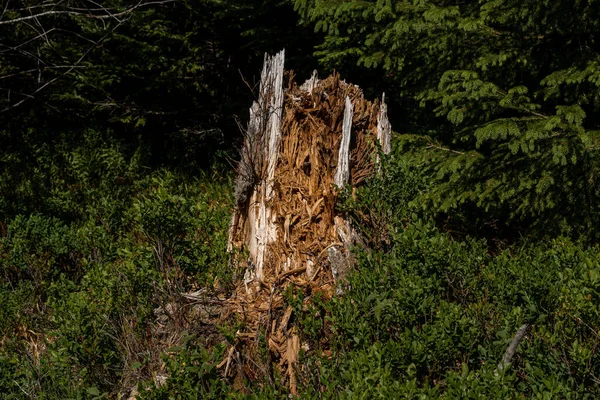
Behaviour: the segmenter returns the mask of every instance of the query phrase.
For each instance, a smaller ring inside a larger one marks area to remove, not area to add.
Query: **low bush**
[[[445,232],[419,204],[419,196],[428,190],[430,182],[419,166],[398,156],[384,157],[386,173],[374,177],[356,193],[345,193],[339,207],[367,239],[356,250],[356,270],[349,276],[345,293],[328,301],[318,293],[309,293],[301,287],[288,286],[284,298],[293,311],[292,321],[303,344],[298,372],[300,398],[595,398],[599,397],[600,249],[560,237],[541,242],[521,241],[505,248],[493,247],[485,240]],[[229,182],[205,176],[195,180],[166,169],[146,174],[132,172],[125,161],[110,175],[74,174],[84,184],[53,189],[64,198],[74,195],[84,213],[53,215],[35,207],[28,213],[21,210],[6,222],[6,234],[0,238],[0,392],[7,398],[114,398],[130,395],[137,384],[138,399],[237,398],[280,398],[289,394],[275,370],[260,373],[272,383],[249,379],[230,382],[222,379],[217,364],[223,360],[225,344],[209,340],[198,327],[188,331],[178,293],[201,287],[233,288],[234,279],[225,250],[232,195]],[[509,366],[497,367],[519,327],[528,327]],[[123,175],[132,178],[117,190],[102,181]],[[170,307],[174,311],[157,334],[157,315]],[[238,328],[212,332],[232,342]],[[258,347],[265,365],[270,358],[262,335]]]
[[[284,299],[293,310],[293,321],[307,350],[302,350],[298,377],[300,398],[597,398],[600,394],[597,383],[600,367],[598,351],[600,248],[585,246],[565,238],[555,238],[544,243],[522,242],[501,249],[494,245],[492,252],[485,239],[461,238],[442,230],[420,206],[417,200],[430,184],[416,165],[397,157],[385,158],[391,173],[374,177],[358,192],[346,194],[339,206],[367,238],[366,246],[356,249],[356,271],[348,277],[347,292],[324,302],[318,293],[307,293],[303,288],[288,286]],[[177,394],[176,398],[196,398],[181,393],[178,388],[189,387],[188,393],[201,393],[206,399],[246,394],[258,398],[273,398],[288,391],[248,380],[239,392],[216,381],[215,365],[222,359],[198,348],[174,355],[170,362],[176,367],[168,385],[160,388],[162,395]],[[527,329],[509,365],[499,369],[498,365],[519,328],[525,325]],[[190,354],[201,354],[192,371],[188,370]]]
[[[149,379],[161,363],[160,354],[164,349],[154,326],[155,310],[180,300],[180,292],[203,286],[211,288],[217,275],[222,288],[232,281],[232,273],[227,270],[226,240],[232,196],[229,180],[200,174],[196,179],[167,169],[147,173],[137,165],[136,155],[127,154],[109,134],[103,135],[90,131],[66,158],[50,160],[50,169],[39,173],[53,183],[38,200],[25,201],[23,206],[15,205],[27,191],[18,191],[4,200],[5,209],[17,212],[3,221],[6,232],[0,239],[0,390],[3,398],[111,398],[128,393],[138,380]],[[170,332],[177,338],[178,332]]]
[[[332,360],[322,360],[321,373],[327,392],[353,398],[389,397],[392,393],[404,393],[409,397],[441,395],[456,398],[558,397],[593,398],[599,396],[596,381],[599,372],[598,338],[595,327],[600,325],[597,300],[600,248],[583,249],[567,240],[558,240],[548,244],[508,250],[497,256],[490,256],[481,242],[456,242],[429,224],[414,223],[393,238],[394,248],[389,254],[361,252],[359,269],[349,280],[350,291],[331,302],[329,322],[334,333],[336,352]],[[509,369],[498,374],[497,366],[516,331],[522,324],[528,324],[529,328]]]

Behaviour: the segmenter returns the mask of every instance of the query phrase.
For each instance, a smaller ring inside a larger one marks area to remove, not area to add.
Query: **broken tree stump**
[[[298,349],[303,346],[290,321],[292,308],[284,309],[283,288],[290,284],[320,292],[327,298],[343,292],[344,277],[354,264],[351,248],[361,241],[351,224],[335,209],[337,198],[345,186],[357,188],[378,170],[378,147],[389,153],[391,131],[384,99],[371,102],[365,99],[360,87],[344,82],[336,73],[320,81],[315,73],[300,87],[293,80],[293,73],[288,73],[284,88],[284,51],[272,56],[266,56],[261,78],[258,100],[251,107],[235,183],[236,205],[229,230],[228,251],[247,249],[248,260],[236,260],[247,270],[232,306],[245,320],[245,332],[238,332],[238,340],[251,343],[259,331],[266,332],[268,348],[284,373],[288,374],[290,387],[293,393],[296,384],[293,375]]]

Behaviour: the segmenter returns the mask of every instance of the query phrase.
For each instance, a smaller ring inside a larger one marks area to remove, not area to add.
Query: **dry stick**
[[[524,335],[529,325],[524,323],[517,331],[511,342],[506,350],[502,359],[498,365],[496,373],[503,370],[505,367],[509,366],[516,351],[518,346]]]
[[[235,345],[233,345],[229,350],[227,358],[220,363],[217,367],[218,368],[222,368],[224,361],[226,364],[226,366],[224,375],[226,378],[229,371],[230,362],[233,355],[233,353],[235,349]]]
[[[306,271],[306,267],[302,267],[298,268],[285,272],[278,277],[278,280],[280,280],[288,276],[305,272]]]
[[[309,282],[313,282],[314,281],[321,270],[322,268],[321,264],[319,264],[316,270],[311,277],[310,276]]]
[[[335,242],[333,243],[332,243],[322,250],[317,257],[318,260],[329,248],[330,248],[334,246],[343,246],[344,244],[340,242]]]
[[[298,336],[294,332],[288,340],[287,347],[288,372],[290,383],[290,392],[292,396],[297,396],[297,383],[294,369],[298,359],[298,354],[300,345]]]
[[[267,322],[266,327],[266,332],[265,339],[268,349],[268,345],[271,334],[272,312],[272,307],[273,297],[276,287],[274,283],[271,288],[271,292],[269,298],[269,305]],[[268,359],[266,375],[268,376],[269,381],[271,385],[273,384],[272,373],[272,362],[271,351],[267,351]],[[255,362],[251,360],[254,364],[258,366]]]
[[[241,352],[237,351],[235,353],[236,360],[238,364],[238,372],[240,375],[242,379],[242,385],[245,387],[244,381],[246,381],[246,375],[244,371],[243,364],[240,357],[240,353]]]
[[[244,354],[241,354],[242,356],[253,364],[266,375],[269,379],[270,384],[273,385],[274,383],[272,377],[271,377],[269,372],[263,367],[262,367],[255,362],[252,358]]]

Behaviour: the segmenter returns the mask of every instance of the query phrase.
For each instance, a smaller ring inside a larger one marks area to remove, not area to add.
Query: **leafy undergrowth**
[[[437,227],[419,200],[431,184],[424,169],[402,156],[385,159],[384,175],[373,179],[357,196],[347,198],[342,205],[368,240],[368,248],[357,249],[357,270],[348,279],[346,294],[322,305],[321,310],[306,309],[297,315],[303,326],[320,326],[322,330],[304,331],[304,340],[311,349],[304,354],[300,376],[303,383],[302,398],[557,398],[595,398],[599,397],[600,355],[598,351],[600,319],[600,247],[583,245],[562,237],[549,238],[544,242],[532,242],[522,238],[518,244],[499,249],[493,242],[493,248],[483,239],[466,238],[459,240]],[[509,367],[498,370],[498,365],[518,329],[526,323],[528,328]],[[331,332],[332,351],[320,351],[318,337],[325,331]]]
[[[544,245],[509,249],[496,256],[490,256],[480,241],[457,243],[428,223],[415,222],[393,238],[394,250],[387,254],[360,252],[360,270],[350,278],[348,293],[327,305],[328,321],[334,333],[335,351],[330,358],[305,357],[306,393],[315,398],[413,398],[420,397],[482,398],[597,398],[600,369],[598,345],[600,270],[600,248],[583,249],[567,240],[559,239]],[[497,371],[498,364],[516,331],[523,323],[529,326],[510,367],[501,372]]]
[[[352,219],[368,221],[362,228],[369,241],[369,248],[357,249],[357,270],[348,280],[345,294],[325,303],[316,293],[306,293],[300,288],[289,288],[286,293],[287,302],[293,309],[293,320],[301,334],[302,350],[298,370],[299,398],[457,398],[595,398],[599,396],[600,357],[598,352],[600,317],[600,248],[583,246],[566,238],[555,238],[542,243],[522,243],[491,252],[485,240],[468,239],[459,241],[440,229],[423,213],[415,200],[429,186],[420,169],[400,158],[387,160],[386,176],[374,179],[353,198],[349,196],[341,205]],[[267,364],[255,359],[257,374],[264,379],[224,382],[215,366],[223,359],[224,348],[216,347],[209,351],[190,341],[169,366],[171,377],[164,386],[142,394],[141,398],[163,399],[214,398],[281,398],[289,394],[276,372],[266,379]],[[518,329],[527,324],[527,329],[510,364],[499,370],[498,365]]]
[[[127,396],[139,381],[164,380],[166,366],[163,359],[170,349],[194,336],[203,337],[203,345],[211,345],[217,335],[206,327],[188,320],[194,306],[179,293],[203,288],[224,292],[231,289],[233,278],[227,267],[228,260],[225,250],[232,195],[230,180],[207,175],[193,179],[166,169],[147,173],[138,166],[135,155],[127,159],[124,151],[111,141],[88,134],[84,143],[65,159],[53,160],[57,176],[46,170],[28,178],[32,181],[48,178],[52,185],[43,198],[27,199],[27,180],[15,190],[13,204],[30,204],[29,208],[12,206],[19,211],[4,223],[5,230],[0,240],[0,390],[3,398],[115,398]],[[11,198],[6,195],[4,207]]]
[[[237,330],[235,323],[218,327],[205,323],[211,309],[198,309],[179,293],[204,289],[227,297],[236,281],[225,250],[232,197],[229,181],[207,176],[195,180],[167,170],[144,173],[112,146],[97,146],[96,153],[73,153],[84,160],[64,168],[64,185],[57,185],[32,211],[21,210],[4,223],[6,229],[0,241],[0,391],[4,398],[127,398],[154,399],[281,398],[289,394],[285,380],[270,366],[265,334],[258,337],[258,349],[266,349],[261,359],[253,360],[257,372],[226,381],[219,367]],[[342,199],[340,207],[362,232],[368,246],[357,250],[357,267],[345,286],[345,293],[330,301],[300,288],[287,288],[285,298],[293,310],[292,321],[301,337],[301,353],[297,371],[299,398],[598,398],[600,359],[598,352],[600,317],[600,249],[559,237],[541,243],[524,241],[492,252],[484,239],[457,239],[435,225],[418,200],[431,184],[422,168],[400,157],[385,159],[384,175],[371,180],[365,188]],[[528,327],[509,366],[500,371],[497,366],[517,330],[526,323]],[[230,368],[239,368],[234,359]]]

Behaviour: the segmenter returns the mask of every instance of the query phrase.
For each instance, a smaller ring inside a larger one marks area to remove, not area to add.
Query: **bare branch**
[[[42,17],[53,15],[77,15],[89,17],[95,17],[89,14],[85,14],[81,12],[71,11],[58,11],[48,11],[33,15],[17,18],[10,20],[0,21],[0,25],[13,24]]]
[[[0,80],[16,76],[23,75],[37,71],[37,69],[31,69],[29,70],[21,71],[10,74],[0,76]]]
[[[515,354],[518,346],[521,340],[525,334],[529,325],[525,324],[518,329],[516,333],[505,352],[503,358],[498,364],[497,371],[501,371],[510,365]]]
[[[31,95],[26,95],[29,96],[12,105],[1,110],[0,109],[0,113],[3,113],[17,107],[22,104],[26,101],[34,97],[34,95],[38,93],[59,79],[71,73],[85,58],[95,47],[97,45],[105,40],[109,36],[110,32],[109,32],[97,41],[96,41],[94,45],[88,48],[83,54],[73,65],[68,68],[68,70],[61,75],[47,82],[34,91]],[[112,30],[113,31],[117,29],[122,23],[118,23]]]
[[[448,148],[443,147],[433,143],[434,142],[429,142],[429,144],[427,147],[427,149],[434,149],[441,150],[453,153],[456,154],[463,155],[466,153]]]
[[[10,1],[11,0],[7,0],[5,6],[3,10],[2,15],[0,15],[0,20],[2,19],[7,11]]]
[[[113,13],[107,8],[78,10],[73,9],[44,11],[36,14],[21,17],[8,20],[0,21],[0,26],[3,25],[14,24],[26,21],[53,15],[72,15],[101,20],[112,19],[122,22],[119,18],[130,14],[136,9],[153,5],[159,5],[176,2],[180,0],[169,0],[147,1],[145,2],[142,0],[135,5],[121,12]],[[103,12],[100,14],[95,14],[99,11]]]
[[[13,47],[4,45],[0,43],[0,44],[8,49],[4,50],[0,51],[0,54],[11,50],[15,51],[21,47],[34,41],[44,36],[44,34],[40,34],[40,35],[34,37],[18,45]],[[46,35],[54,31],[59,29],[55,28],[51,28],[51,29],[45,32]]]
[[[141,0],[120,12],[106,7],[96,0],[84,0],[83,6],[90,5],[86,8],[76,7],[70,7],[65,0],[61,0],[53,2],[44,2],[44,4],[18,9],[9,9],[10,0],[7,0],[0,18],[0,26],[20,24],[26,25],[35,33],[34,37],[14,46],[0,43],[0,54],[13,51],[35,62],[36,68],[0,76],[0,80],[12,76],[25,75],[37,73],[37,89],[31,93],[26,94],[9,90],[8,106],[0,110],[3,113],[19,106],[29,100],[35,98],[37,94],[60,79],[72,73],[75,69],[88,67],[81,64],[91,51],[104,41],[108,36],[129,19],[137,9],[154,5],[161,5],[177,2],[181,0]],[[45,60],[40,50],[26,50],[24,46],[38,40],[44,41],[42,45],[53,49],[53,44],[49,37],[50,33],[58,31],[72,34],[90,43],[90,46],[76,62],[72,63],[66,60],[58,63],[64,65],[52,65],[56,63]],[[47,29],[42,25],[41,20],[45,17],[55,15],[69,15],[98,20],[104,24],[105,35],[97,41],[84,37],[77,33],[54,27]],[[66,70],[45,83],[42,74],[44,70],[57,70],[65,69]],[[31,14],[7,20],[2,19],[9,12],[18,12]],[[10,104],[10,92],[23,97],[14,104]],[[107,20],[117,21],[111,28],[107,26]]]

